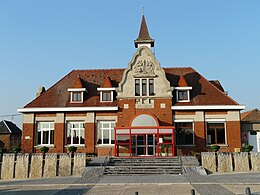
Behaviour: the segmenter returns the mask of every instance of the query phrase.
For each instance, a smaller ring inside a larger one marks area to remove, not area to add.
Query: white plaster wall
[[[256,152],[260,152],[260,132],[256,132],[258,133],[255,135],[251,135],[249,131],[248,133],[248,143],[253,146],[254,146],[253,150],[251,151]]]

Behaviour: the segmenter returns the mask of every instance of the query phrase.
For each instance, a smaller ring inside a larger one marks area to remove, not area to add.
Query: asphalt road
[[[109,175],[92,177],[85,176],[81,177],[64,177],[48,178],[34,179],[14,180],[0,181],[0,194],[36,195],[51,194],[59,195],[67,194],[72,195],[76,194],[99,195],[118,195],[135,195],[136,191],[140,195],[162,195],[174,194],[179,195],[187,195],[191,194],[191,190],[194,189],[196,195],[199,194],[203,195],[206,194],[216,195],[235,194],[245,194],[245,188],[250,187],[252,194],[260,194],[260,173],[255,173],[251,172],[247,173],[217,174],[202,176],[195,172],[191,172],[183,175],[139,175],[117,176],[107,176]]]

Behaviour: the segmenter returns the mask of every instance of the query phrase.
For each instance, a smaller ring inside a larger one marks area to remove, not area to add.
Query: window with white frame
[[[154,79],[143,78],[141,79],[135,79],[135,96],[153,96],[154,94]]]
[[[177,102],[190,102],[190,89],[191,91],[192,87],[175,87],[176,93],[176,98]]]
[[[175,122],[175,131],[176,145],[194,145],[194,137],[193,122]]]
[[[186,100],[187,102],[188,98],[188,90],[178,90],[178,101],[182,101]]]
[[[97,88],[97,91],[100,91],[100,102],[113,102],[113,100],[115,88]]]
[[[109,102],[113,101],[113,91],[102,91],[101,94],[101,101],[104,102]]]
[[[226,135],[225,126],[225,122],[207,122],[207,144],[226,144]]]
[[[98,121],[98,134],[97,138],[98,136],[97,144],[103,144],[101,145],[110,144],[114,144],[114,133],[115,121]]]
[[[82,93],[84,92],[72,92],[71,96],[72,94],[72,102],[82,102]]]
[[[67,90],[70,92],[70,102],[73,103],[82,103],[84,99],[84,92],[86,92],[88,91],[84,88],[72,88]]]
[[[35,144],[40,145],[49,145],[54,144],[54,122],[37,122],[37,143]]]
[[[81,145],[85,144],[85,129],[84,122],[69,121],[68,123],[67,121],[67,145]]]

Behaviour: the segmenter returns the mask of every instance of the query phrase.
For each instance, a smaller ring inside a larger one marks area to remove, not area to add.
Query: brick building
[[[45,146],[49,147],[51,152],[66,152],[69,146],[77,146],[78,152],[97,153],[98,155],[137,156],[185,155],[200,151],[206,151],[211,144],[217,144],[221,146],[221,151],[233,151],[241,146],[240,119],[240,111],[245,107],[240,105],[225,93],[219,81],[210,81],[206,79],[192,68],[162,68],[151,50],[154,45],[154,40],[150,37],[144,16],[143,15],[138,38],[134,42],[137,50],[127,68],[121,69],[74,70],[67,75],[47,90],[40,93],[38,97],[18,111],[23,113],[23,140],[22,147],[25,152],[37,152],[40,147]]]
[[[255,152],[260,152],[260,111],[259,109],[256,109],[245,112],[244,111],[241,115],[241,124],[242,140],[242,144],[249,144],[253,146],[254,147],[253,150]]]
[[[0,148],[6,149],[6,151],[10,151],[12,152],[15,147],[19,147],[21,146],[21,142],[22,132],[20,128],[18,127],[13,123],[10,121],[4,120],[0,122]]]

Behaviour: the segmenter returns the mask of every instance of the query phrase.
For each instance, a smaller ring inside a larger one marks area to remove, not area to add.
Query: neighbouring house
[[[253,146],[254,146],[253,151],[256,152],[260,152],[260,113],[259,109],[255,109],[242,113],[241,116],[241,123],[242,139],[242,143],[245,144],[249,144]]]
[[[188,155],[196,152],[207,151],[212,144],[217,144],[221,146],[220,151],[233,151],[237,148],[241,148],[240,113],[245,107],[239,104],[226,94],[218,80],[210,81],[190,67],[182,67],[162,68],[152,51],[154,40],[150,37],[144,15],[141,24],[139,35],[134,44],[137,50],[128,65],[120,69],[101,69],[73,70],[47,90],[40,90],[36,98],[18,111],[23,113],[23,139],[22,148],[24,152],[39,152],[39,148],[43,146],[50,147],[49,152],[66,153],[68,147],[74,146],[78,148],[77,152],[97,153],[99,155],[108,155],[133,157],[140,156],[161,156]]]
[[[0,148],[4,148],[8,151],[12,151],[14,147],[21,147],[22,130],[13,123],[9,121],[5,120],[4,120],[0,122]]]

